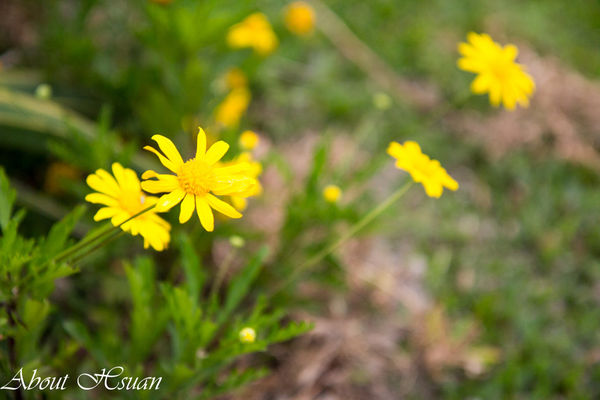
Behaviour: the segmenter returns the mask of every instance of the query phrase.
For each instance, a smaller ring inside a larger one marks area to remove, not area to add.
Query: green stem
[[[216,295],[226,275],[235,256],[236,252],[236,248],[233,248],[227,255],[223,262],[218,269],[216,277],[210,292],[210,298]]]
[[[294,270],[282,284],[277,287],[274,294],[285,288],[297,278],[301,274],[307,271],[317,264],[351,238],[381,214],[404,195],[412,185],[412,180],[410,180],[368,213],[360,220],[356,223],[336,241],[313,256]]]
[[[56,262],[64,261],[71,257],[74,254],[93,243],[118,230],[122,225],[143,214],[153,209],[156,206],[154,205],[147,208],[132,216],[118,225],[114,226],[108,224],[100,230],[94,235],[89,238],[85,238],[80,241],[67,249],[55,257],[53,261]]]
[[[94,247],[88,249],[83,253],[72,259],[70,261],[74,266],[85,257],[91,254],[100,248],[106,245],[118,237],[124,234],[125,232],[121,230],[121,231],[111,233],[110,235],[105,236],[103,240],[95,245]]]

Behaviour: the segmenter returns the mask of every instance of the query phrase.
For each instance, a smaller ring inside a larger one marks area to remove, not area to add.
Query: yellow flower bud
[[[328,185],[324,188],[323,192],[323,196],[327,202],[334,203],[338,201],[342,194],[341,190],[338,186],[334,185]]]
[[[300,36],[304,36],[312,33],[315,23],[315,14],[313,9],[308,3],[301,1],[295,1],[287,6],[285,14],[285,26],[293,33]]]
[[[240,135],[239,142],[240,146],[245,150],[251,150],[255,148],[258,144],[260,139],[258,135],[254,132],[250,130],[246,130]]]
[[[244,327],[239,333],[239,340],[243,343],[253,343],[256,339],[256,333],[254,329],[250,327]]]

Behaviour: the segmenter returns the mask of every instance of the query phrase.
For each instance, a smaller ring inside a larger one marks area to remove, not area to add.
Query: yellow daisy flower
[[[245,150],[253,150],[258,144],[260,140],[259,136],[254,132],[250,130],[246,130],[240,135],[239,142],[240,146]]]
[[[287,6],[285,14],[285,26],[293,33],[300,36],[305,36],[313,32],[315,21],[315,14],[313,8],[307,3],[303,1],[295,1]]]
[[[238,125],[241,118],[246,111],[250,102],[251,96],[250,91],[245,87],[238,87],[240,88],[233,89],[217,107],[215,111],[215,121],[226,127],[234,127]]]
[[[220,167],[225,167],[241,163],[244,163],[248,165],[247,176],[256,179],[256,185],[251,186],[245,192],[237,193],[230,197],[231,203],[237,210],[242,211],[246,209],[247,205],[247,198],[257,196],[261,194],[263,190],[262,186],[258,180],[258,178],[262,172],[262,166],[260,162],[253,160],[251,153],[247,152],[243,152],[233,160],[229,162],[216,164]]]
[[[228,31],[227,40],[230,47],[235,48],[244,48],[249,47],[254,49],[254,51],[262,55],[268,55],[277,47],[278,43],[277,37],[273,31],[269,22],[266,16],[259,11],[250,15],[241,22],[232,26]]]
[[[229,149],[229,145],[223,141],[216,142],[206,151],[206,133],[200,127],[197,137],[197,147],[195,157],[184,162],[179,152],[171,140],[161,135],[155,135],[151,138],[156,142],[164,155],[149,145],[143,148],[156,154],[163,165],[175,174],[159,174],[150,170],[143,173],[142,178],[142,188],[151,193],[167,193],[158,200],[157,211],[165,211],[170,209],[181,202],[181,206],[179,218],[180,224],[188,221],[196,209],[202,226],[208,231],[214,231],[214,220],[213,209],[231,218],[239,218],[243,216],[229,204],[221,200],[215,196],[230,196],[243,195],[254,186],[258,184],[257,180],[249,175],[250,165],[241,161],[224,167],[217,164]]]
[[[334,203],[338,201],[342,194],[341,190],[338,186],[334,185],[327,185],[323,190],[323,196],[327,202]]]
[[[468,43],[460,43],[457,48],[463,57],[458,60],[458,67],[463,70],[477,74],[477,76],[471,85],[471,91],[476,94],[489,93],[490,104],[497,106],[502,102],[505,108],[513,110],[517,103],[524,107],[529,106],[529,98],[534,92],[535,84],[531,76],[525,72],[525,67],[515,62],[518,52],[517,46],[510,44],[503,47],[492,40],[489,35],[470,32],[467,36]]]
[[[459,187],[458,183],[450,176],[437,160],[433,160],[421,152],[420,146],[415,141],[406,141],[403,145],[397,142],[391,142],[387,150],[388,154],[396,159],[396,167],[409,172],[414,181],[422,184],[428,196],[438,198],[442,195],[444,187],[453,191],[457,190]]]
[[[131,220],[124,223],[123,222],[158,202],[158,198],[146,195],[142,192],[139,179],[134,171],[123,167],[118,163],[113,163],[112,168],[114,177],[104,169],[98,169],[95,173],[88,176],[86,181],[89,186],[98,192],[89,194],[85,197],[86,201],[96,204],[102,204],[106,206],[98,210],[94,217],[95,222],[110,218],[113,225],[120,226],[123,231],[128,232],[135,236],[139,233],[144,239],[144,247],[152,246],[156,251],[162,251],[168,246],[170,239],[170,224],[158,216],[155,209],[151,209]]]

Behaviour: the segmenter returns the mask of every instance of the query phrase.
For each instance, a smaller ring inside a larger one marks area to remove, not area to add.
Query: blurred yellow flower
[[[458,60],[458,67],[463,70],[477,74],[477,76],[471,85],[471,91],[476,94],[489,93],[490,103],[494,106],[499,106],[501,102],[508,110],[513,110],[517,103],[524,107],[529,106],[529,99],[535,88],[535,84],[531,76],[525,72],[525,67],[515,62],[518,52],[517,46],[510,44],[503,47],[493,41],[489,35],[470,32],[467,36],[468,43],[460,43],[457,48],[463,57]]]
[[[249,105],[251,97],[250,91],[244,87],[238,87],[240,88],[233,89],[217,107],[215,111],[215,120],[219,123],[226,127],[234,127],[238,125],[241,118],[246,111]]]
[[[458,189],[459,185],[446,171],[437,160],[433,160],[421,152],[420,146],[415,141],[406,141],[403,145],[397,142],[391,142],[386,152],[396,159],[396,167],[408,171],[414,181],[423,185],[428,196],[432,197],[439,198],[443,192],[444,187],[454,191]]]
[[[315,14],[313,8],[307,3],[303,1],[296,1],[286,6],[285,17],[285,25],[291,32],[297,35],[304,36],[312,33],[315,23]]]
[[[323,191],[323,196],[327,202],[334,203],[338,201],[342,194],[341,190],[338,186],[329,184],[325,187]]]
[[[268,55],[278,46],[278,40],[266,16],[258,11],[250,15],[241,22],[232,26],[229,30],[227,36],[227,41],[230,47],[235,48],[245,48],[249,47],[254,49],[254,51],[262,55]]]
[[[240,146],[245,150],[253,150],[258,144],[260,140],[259,136],[254,132],[250,130],[246,130],[240,135],[239,142]]]
[[[225,74],[225,85],[228,90],[232,90],[238,88],[247,87],[247,78],[244,72],[240,68],[236,67],[231,67]]]
[[[254,329],[250,327],[246,327],[239,331],[239,340],[243,343],[251,343],[255,342],[256,338],[256,333]]]
[[[243,152],[231,161],[223,163],[218,163],[217,166],[222,167],[226,167],[242,163],[246,163],[248,167],[246,172],[248,176],[256,180],[256,184],[250,187],[245,191],[231,196],[230,199],[232,204],[237,210],[242,211],[246,209],[247,205],[247,198],[260,195],[263,190],[258,178],[262,172],[262,166],[260,162],[253,160],[251,153],[247,152]]]
[[[89,194],[85,197],[86,201],[96,204],[102,204],[106,206],[98,210],[94,217],[95,222],[109,218],[114,226],[121,225],[122,230],[130,233],[134,236],[140,234],[144,239],[144,247],[152,246],[156,251],[162,251],[168,246],[170,239],[170,224],[158,216],[155,209],[151,209],[131,220],[124,223],[123,222],[158,202],[158,198],[146,195],[142,192],[139,179],[134,171],[123,167],[118,163],[113,163],[112,168],[114,177],[104,169],[98,169],[95,173],[88,176],[86,181],[89,186],[97,192]]]
[[[164,155],[149,145],[143,148],[156,154],[163,165],[175,174],[159,174],[151,170],[145,171],[143,177],[142,188],[151,193],[167,193],[158,200],[157,211],[165,211],[170,209],[181,202],[179,222],[183,223],[187,222],[196,210],[202,225],[207,231],[214,231],[214,220],[213,209],[231,218],[239,218],[243,216],[229,204],[221,200],[215,196],[230,196],[243,195],[258,183],[250,174],[251,167],[249,163],[241,162],[221,167],[217,163],[229,149],[229,145],[223,141],[216,142],[206,151],[206,133],[200,127],[197,137],[197,147],[195,157],[184,162],[179,152],[171,140],[161,135],[155,135],[151,138],[156,141]]]

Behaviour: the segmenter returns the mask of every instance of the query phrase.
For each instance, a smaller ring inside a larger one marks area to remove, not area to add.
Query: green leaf
[[[181,253],[181,261],[186,277],[186,284],[188,292],[193,299],[198,300],[201,291],[206,279],[206,272],[202,267],[201,262],[190,240],[189,236],[185,235],[181,235],[179,238],[179,245]]]
[[[12,210],[16,197],[16,192],[10,185],[8,178],[5,173],[4,169],[0,166],[0,227],[4,233],[9,223]]]
[[[220,313],[218,317],[218,325],[222,324],[236,308],[249,291],[251,285],[256,278],[268,253],[267,247],[262,247],[250,261],[231,282],[226,298],[224,308]]]

